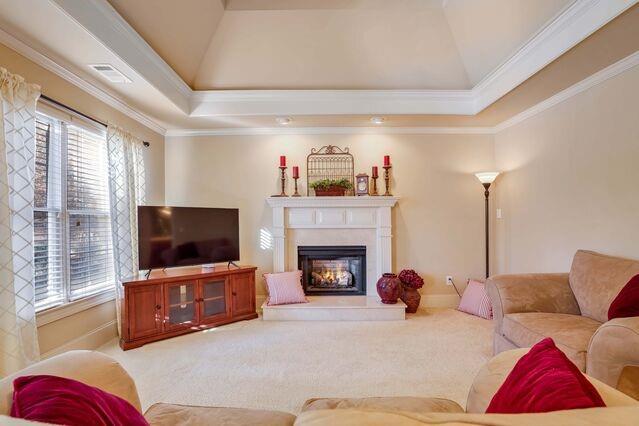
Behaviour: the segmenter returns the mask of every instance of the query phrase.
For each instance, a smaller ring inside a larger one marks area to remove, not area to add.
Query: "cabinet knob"
[[[160,310],[161,309],[161,305],[157,304],[159,305],[156,305],[155,309],[156,307],[156,310]]]
[[[235,296],[238,294],[236,292],[232,292],[232,295]]]

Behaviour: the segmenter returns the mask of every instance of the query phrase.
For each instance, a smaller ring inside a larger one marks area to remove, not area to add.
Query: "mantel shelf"
[[[334,207],[393,207],[399,201],[399,197],[391,196],[327,196],[325,197],[268,197],[266,200],[270,207],[281,207],[290,208],[294,207],[298,208],[311,207],[327,208]]]

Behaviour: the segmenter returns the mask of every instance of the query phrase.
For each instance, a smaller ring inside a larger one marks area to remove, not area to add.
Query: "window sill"
[[[57,321],[93,307],[110,301],[115,299],[115,289],[108,289],[93,295],[71,302],[44,310],[40,312],[36,313],[36,323],[38,327]]]

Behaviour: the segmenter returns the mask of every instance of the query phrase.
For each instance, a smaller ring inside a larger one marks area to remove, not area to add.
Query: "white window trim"
[[[36,323],[38,327],[60,320],[96,306],[115,300],[115,288],[110,288],[89,296],[79,299],[75,301],[69,302],[40,311],[36,313]]]
[[[40,310],[36,312],[36,323],[37,327],[52,323],[99,305],[116,300],[115,282],[113,288],[106,288],[95,293],[70,302],[65,293],[65,300],[61,304]],[[100,133],[106,137],[106,129],[71,111],[56,105],[52,104],[44,99],[39,99],[37,107],[37,112],[44,114],[68,124],[84,127],[93,132]],[[67,266],[64,271],[69,271]],[[65,182],[63,179],[62,183],[64,186]],[[62,192],[66,195],[66,190]],[[65,173],[65,169],[61,172]]]

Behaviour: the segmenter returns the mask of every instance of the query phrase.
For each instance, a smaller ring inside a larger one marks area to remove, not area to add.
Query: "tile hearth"
[[[272,306],[267,306],[265,301],[262,305],[263,320],[268,321],[383,321],[404,320],[406,305],[399,299],[397,304],[390,305],[382,303],[377,296],[308,296],[309,303]]]

